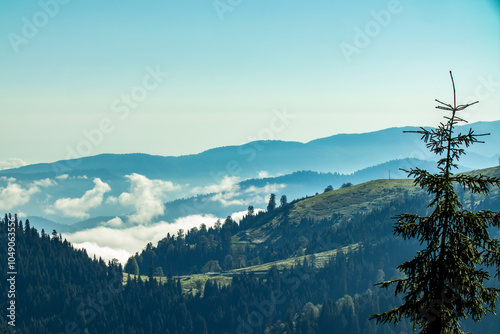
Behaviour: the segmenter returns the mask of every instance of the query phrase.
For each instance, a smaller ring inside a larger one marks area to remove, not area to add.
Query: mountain
[[[158,242],[157,250],[148,246],[141,256],[146,258],[138,259],[139,266],[143,274],[147,273],[149,263],[148,256],[154,255],[156,265],[168,267],[176,274],[195,271],[193,267],[199,269],[209,260],[218,260],[221,264],[225,262],[225,253],[229,248],[223,246],[225,242],[237,243],[245,247],[245,262],[253,263],[257,258],[263,262],[280,260],[301,252],[314,253],[318,252],[318,240],[328,240],[329,246],[322,246],[321,251],[326,251],[338,247],[361,243],[371,243],[392,236],[392,218],[399,213],[410,212],[422,214],[428,210],[429,197],[425,191],[415,186],[411,179],[399,179],[393,180],[381,179],[326,192],[313,196],[295,200],[273,210],[249,213],[237,224],[229,216],[222,224],[222,232],[217,235],[209,236],[206,231],[200,234],[198,228],[186,232],[185,237],[186,244],[195,243],[202,235],[213,241],[203,246],[205,250],[213,248],[212,258],[206,254],[198,254],[195,246],[177,251],[176,239],[172,236]],[[477,194],[473,196],[468,192],[457,190],[460,200],[466,208],[475,210],[500,208],[500,189],[496,188],[487,196]],[[488,169],[470,172],[500,178],[500,166]],[[242,265],[233,264],[222,269],[233,269]],[[224,237],[225,231],[230,235]],[[176,245],[171,249],[170,243]],[[308,248],[307,244],[316,246]]]
[[[249,205],[264,209],[267,204],[269,194],[273,192],[280,197],[284,194],[288,198],[301,198],[323,192],[327,186],[331,185],[334,189],[338,189],[344,184],[350,183],[355,184],[363,183],[371,180],[384,179],[390,176],[396,179],[401,178],[406,178],[406,174],[399,169],[404,168],[418,167],[436,173],[435,163],[428,161],[422,161],[414,159],[405,159],[401,160],[395,160],[361,170],[351,174],[325,173],[310,171],[300,171],[280,176],[245,180],[235,185],[237,189],[219,193],[227,199],[227,203],[215,200],[218,195],[214,193],[184,198],[165,203],[165,214],[157,218],[167,221],[172,221],[177,218],[194,214],[211,214],[221,218],[232,212],[246,211]],[[250,189],[269,189],[260,197],[256,197],[251,193]]]
[[[191,215],[212,215],[216,217],[226,217],[228,213],[246,211],[249,205],[264,209],[267,204],[269,194],[275,192],[278,196],[285,195],[289,198],[301,198],[323,192],[326,187],[330,185],[336,189],[347,183],[358,184],[372,180],[383,179],[389,176],[396,178],[404,178],[405,174],[400,168],[418,167],[434,172],[436,171],[435,163],[428,161],[422,161],[414,159],[393,160],[386,163],[364,169],[351,174],[323,173],[308,171],[301,171],[277,177],[271,177],[246,180],[235,184],[230,190],[176,199],[165,203],[165,213],[155,219],[172,222],[179,218]],[[47,219],[36,216],[29,216],[30,222],[40,230],[52,231],[54,229],[62,233],[71,233],[100,226],[115,217],[107,215],[103,216],[99,215],[85,220],[76,222],[70,225],[59,224]],[[112,208],[109,204],[103,203],[101,213],[107,207],[111,213]],[[53,192],[50,188],[46,193],[57,197],[59,192]],[[107,180],[114,189],[116,181]],[[126,214],[121,214],[122,221],[126,219]],[[225,198],[225,201],[219,201],[220,197]]]
[[[84,226],[91,227],[99,224],[98,217],[124,217],[145,204],[140,201],[149,200],[152,207],[158,207],[167,202],[166,210],[155,210],[148,219],[161,219],[169,221],[180,217],[185,211],[197,214],[226,214],[230,208],[235,212],[246,210],[248,205],[263,208],[270,193],[296,198],[321,193],[329,184],[338,189],[343,183],[359,183],[382,178],[402,178],[407,177],[399,170],[418,166],[432,171],[431,157],[417,135],[403,132],[419,130],[413,127],[387,129],[363,134],[341,134],[304,143],[276,141],[258,141],[239,146],[231,146],[216,148],[197,154],[175,157],[154,156],[145,154],[105,154],[77,159],[25,166],[19,168],[0,171],[0,189],[8,189],[4,192],[21,194],[7,198],[5,208],[59,222],[74,224],[90,219]],[[491,133],[484,144],[474,145],[468,154],[459,162],[461,171],[470,170],[469,166],[485,168],[496,165],[500,151],[500,121],[476,123],[468,126],[457,127],[457,131],[465,132],[472,126],[478,132]],[[317,174],[309,174],[299,171],[310,171]]]
[[[402,277],[395,266],[412,257],[421,247],[417,241],[408,240],[404,241],[393,235],[394,217],[398,214],[409,212],[423,215],[428,211],[429,197],[425,191],[414,186],[412,180],[375,180],[297,200],[267,212],[249,213],[237,225],[229,216],[222,224],[208,228],[204,226],[164,237],[156,246],[149,243],[142,252],[132,257],[129,261],[137,264],[141,274],[146,275],[153,267],[167,269],[170,274],[177,275],[190,286],[187,292],[197,294],[202,290],[201,284],[196,288],[196,281],[202,279],[211,289],[210,280],[226,285],[228,277],[236,277],[250,273],[267,281],[284,283],[279,278],[295,270],[302,272],[304,285],[298,291],[317,291],[321,296],[329,295],[341,305],[346,301],[340,298],[366,293],[378,295],[381,291],[373,286],[374,282]],[[457,193],[465,207],[471,209],[494,209],[500,207],[500,191],[496,188],[489,196],[475,197],[472,203],[470,193]],[[296,315],[290,317],[289,330],[284,329],[282,320],[273,326],[275,333],[302,333],[297,331],[306,301],[316,305],[317,298],[304,299],[286,312]],[[497,317],[487,317],[480,323],[464,322],[463,327],[478,333],[489,333],[500,325]],[[332,321],[339,333],[376,333],[376,328],[353,321],[348,331]],[[471,172],[500,178],[500,167]],[[353,297],[353,314],[361,311],[363,307],[355,302]],[[343,257],[344,252],[348,260],[344,265],[336,266]],[[324,278],[324,282],[317,282],[317,274]],[[498,235],[498,229],[491,229],[490,234]],[[312,265],[316,270],[304,269],[303,264],[307,268]],[[369,307],[376,309],[382,306],[373,304]],[[498,286],[497,280],[491,280],[491,284]],[[329,284],[335,287],[327,293]],[[350,281],[341,280],[340,276]],[[327,333],[324,328],[320,333]],[[263,332],[262,328],[255,332]]]
[[[142,273],[151,276],[144,279],[136,275],[124,275],[118,263],[90,259],[84,250],[76,250],[65,240],[45,234],[41,235],[26,222],[5,216],[0,225],[5,231],[12,223],[16,238],[15,285],[16,292],[14,317],[1,317],[0,329],[10,328],[8,322],[15,321],[17,332],[42,334],[66,332],[99,333],[235,333],[274,333],[278,334],[329,333],[333,327],[338,334],[388,334],[411,332],[411,324],[404,318],[397,327],[376,324],[368,319],[371,315],[402,303],[392,292],[372,286],[378,281],[402,277],[396,267],[413,256],[419,248],[418,242],[405,240],[394,236],[392,232],[393,215],[406,212],[425,212],[428,201],[427,195],[409,180],[385,180],[367,182],[292,201],[269,211],[249,214],[238,224],[229,218],[222,224],[207,228],[203,225],[188,231],[179,231],[176,237],[168,234],[155,245],[148,244],[144,250],[130,259]],[[463,321],[461,329],[481,334],[499,332],[499,317],[487,316],[478,323]],[[500,208],[500,191],[495,190],[489,197],[476,197],[473,204],[467,201],[471,194],[459,193],[466,206],[474,205],[478,208]],[[500,166],[484,170],[469,172],[500,177]],[[0,288],[5,291],[12,289],[12,276],[0,282]],[[8,250],[0,247],[3,268],[7,268]],[[7,310],[12,305],[10,296],[0,300],[0,306]],[[127,271],[135,266],[126,264]]]
[[[52,163],[35,164],[7,170],[0,171],[0,175],[18,177],[22,175],[59,175],[67,173],[71,176],[85,171],[85,175],[106,175],[110,177],[137,173],[152,178],[168,179],[177,182],[209,181],[220,180],[225,175],[236,175],[242,178],[253,178],[260,171],[265,171],[272,175],[292,173],[301,170],[311,170],[322,172],[350,173],[374,165],[397,159],[414,158],[425,160],[431,157],[424,145],[419,141],[419,135],[403,133],[406,131],[414,131],[419,129],[414,127],[404,127],[359,134],[341,134],[304,143],[277,141],[257,141],[239,146],[231,146],[216,148],[197,154],[174,157],[155,156],[144,154],[105,154],[77,159],[64,160]],[[476,157],[480,156],[490,165],[499,162],[495,159],[500,153],[500,120],[491,122],[482,122],[457,127],[457,131],[465,132],[472,127],[479,133],[491,133],[484,144],[474,145],[470,150]],[[466,160],[471,164],[477,165],[472,159]],[[465,166],[477,169],[477,167],[462,163]]]

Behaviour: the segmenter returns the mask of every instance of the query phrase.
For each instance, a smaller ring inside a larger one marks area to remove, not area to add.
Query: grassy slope
[[[304,218],[310,218],[319,219],[328,218],[335,214],[340,214],[346,216],[352,215],[361,211],[367,212],[385,205],[390,201],[401,195],[405,192],[411,193],[415,193],[419,190],[413,186],[412,180],[404,179],[396,180],[376,180],[353,186],[324,193],[305,199],[294,204],[293,208],[290,214],[290,218],[292,222],[297,222]]]
[[[308,218],[319,220],[332,217],[334,214],[348,217],[358,213],[367,213],[371,211],[385,206],[391,201],[403,196],[406,192],[410,196],[424,193],[425,191],[415,186],[412,179],[382,179],[367,182],[361,184],[316,195],[299,201],[293,204],[289,214],[290,223],[299,228],[301,219]],[[248,231],[255,243],[267,239],[279,225],[282,220],[283,216],[279,216],[272,221],[256,229]],[[500,177],[500,167],[494,167],[465,173],[468,174],[479,174]],[[500,196],[500,189],[492,189],[490,196]],[[477,200],[482,199],[481,196],[477,196]]]
[[[376,180],[353,186],[324,193],[298,201],[292,206],[289,216],[291,223],[298,226],[302,218],[313,218],[317,220],[330,217],[334,214],[340,214],[346,217],[362,212],[368,212],[384,206],[389,202],[407,193],[413,196],[424,191],[414,186],[412,179],[397,179],[395,180]],[[196,293],[203,288],[206,281],[210,279],[225,284],[230,284],[231,276],[219,276],[198,275],[190,277],[182,278],[181,283],[185,293]],[[278,269],[289,268],[298,261],[302,262],[306,256],[309,260],[311,255],[294,257],[287,259],[234,270],[232,272],[236,273],[245,271],[250,272],[266,271],[275,265]],[[278,217],[272,221],[255,230],[250,230],[250,245],[254,242],[258,243],[265,239],[277,229],[282,217]],[[315,254],[316,260],[315,265],[321,267],[340,250],[346,253],[350,250],[356,250],[359,245],[355,244],[336,250],[332,250]],[[472,173],[500,177],[500,166],[466,173]],[[248,243],[248,241],[240,241],[239,236],[233,236],[233,243]],[[499,196],[500,192],[498,189],[493,189],[491,196]],[[141,279],[146,280],[146,275]],[[124,280],[126,281],[126,274]]]
[[[361,213],[367,213],[373,210],[384,206],[391,201],[406,194],[413,195],[423,191],[413,185],[413,181],[408,179],[395,179],[391,180],[376,180],[353,186],[324,193],[298,201],[292,205],[289,214],[289,220],[291,225],[295,228],[304,229],[311,226],[301,226],[301,220],[311,218],[317,221],[326,218],[330,218],[334,215],[347,218],[355,214]],[[248,230],[250,236],[249,238],[252,242],[257,243],[267,240],[274,240],[279,237],[279,226],[283,220],[283,216],[280,215],[271,221],[257,228]]]
[[[498,167],[494,167],[478,170],[473,171],[464,173],[465,174],[471,174],[476,175],[480,174],[492,177],[500,177],[500,166],[496,166]]]
[[[313,257],[313,255],[306,255],[302,256],[293,257],[283,260],[276,261],[248,267],[236,269],[231,271],[232,273],[245,272],[256,272],[267,271],[275,265],[279,271],[280,270],[291,267],[299,262],[302,263],[306,257],[309,262]],[[359,248],[359,244],[353,244],[348,246],[333,250],[317,253],[314,254],[314,266],[318,268],[324,267],[331,257],[336,255],[340,251],[346,254],[351,251],[357,250]]]

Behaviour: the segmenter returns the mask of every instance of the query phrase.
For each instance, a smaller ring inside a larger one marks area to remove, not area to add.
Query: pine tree
[[[282,195],[280,199],[280,207],[282,207],[282,208],[286,206],[287,204],[287,197],[286,195]]]
[[[275,194],[271,194],[269,200],[267,207],[267,211],[270,212],[274,210],[275,210],[276,206],[276,196]]]
[[[406,171],[414,180],[415,184],[426,190],[431,197],[429,206],[432,212],[428,217],[409,213],[398,215],[398,220],[394,227],[394,233],[406,239],[417,238],[421,245],[425,246],[413,259],[402,264],[398,267],[407,277],[379,283],[384,289],[395,284],[395,294],[405,293],[403,305],[384,313],[371,316],[379,322],[396,324],[403,318],[409,318],[416,330],[425,333],[441,334],[448,333],[464,333],[460,329],[460,320],[470,317],[477,322],[485,315],[494,311],[500,289],[485,287],[485,283],[491,278],[486,268],[491,267],[496,269],[496,278],[500,273],[500,240],[490,238],[488,228],[492,226],[500,227],[500,213],[487,210],[473,212],[465,209],[459,200],[456,189],[462,187],[474,194],[488,194],[491,186],[500,186],[500,178],[468,174],[453,174],[461,155],[465,154],[464,148],[476,143],[481,143],[478,138],[487,134],[477,134],[471,129],[466,133],[455,134],[455,125],[466,121],[456,114],[475,103],[457,106],[454,80],[450,71],[454,100],[453,105],[436,100],[439,104],[436,108],[452,113],[436,129],[413,131],[421,135],[431,152],[441,157],[437,163],[439,172],[435,174],[416,168]]]
[[[254,208],[251,204],[248,208],[247,212],[247,216],[250,217],[254,216],[255,214]]]
[[[127,273],[135,275],[139,275],[139,269],[136,258],[135,256],[131,256],[128,260],[126,264],[125,263],[124,271]]]

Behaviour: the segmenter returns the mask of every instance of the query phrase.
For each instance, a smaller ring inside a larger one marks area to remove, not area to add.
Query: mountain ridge
[[[269,172],[274,173],[284,170],[289,173],[299,170],[331,171],[347,173],[372,165],[395,159],[410,157],[426,158],[430,157],[423,143],[419,142],[418,136],[411,136],[402,132],[416,130],[420,127],[394,127],[376,131],[356,134],[340,134],[312,140],[306,143],[279,140],[255,141],[240,145],[233,145],[214,148],[195,154],[176,156],[164,156],[139,153],[113,154],[109,153],[75,159],[29,165],[0,171],[0,175],[25,174],[47,172],[57,174],[84,170],[109,169],[113,165],[113,171],[119,174],[137,172],[150,177],[162,175],[170,175],[183,179],[182,174],[196,172],[192,165],[204,164],[212,178],[238,171],[245,177],[260,168]],[[486,147],[476,146],[481,155],[490,154],[484,158],[494,158],[500,154],[500,150],[493,151],[500,146],[500,133],[495,133],[492,129],[500,130],[500,121],[479,122],[457,127],[457,131],[474,127],[479,128],[480,132],[494,132],[486,141]],[[462,161],[474,164],[466,158]],[[207,179],[207,177],[194,174],[200,178]],[[476,169],[476,166],[463,165]]]

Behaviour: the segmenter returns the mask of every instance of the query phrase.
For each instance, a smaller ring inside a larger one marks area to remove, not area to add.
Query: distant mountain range
[[[191,182],[195,180],[208,182],[220,179],[225,175],[236,175],[242,178],[256,178],[258,171],[265,171],[272,175],[283,175],[302,170],[311,170],[321,172],[351,173],[355,171],[396,159],[415,158],[422,160],[433,158],[421,141],[418,134],[408,134],[403,132],[419,130],[415,127],[403,127],[358,134],[340,134],[306,143],[278,141],[257,141],[239,146],[231,146],[215,148],[198,154],[175,157],[154,156],[145,154],[105,154],[73,160],[66,160],[53,163],[34,164],[18,168],[0,171],[0,175],[10,175],[14,176],[43,174],[50,175],[81,173],[115,176],[137,173],[152,178],[159,178],[173,180],[177,182]],[[485,144],[477,144],[470,148],[470,152],[462,159],[461,164],[472,169],[484,168],[497,164],[500,156],[500,121],[482,122],[457,127],[457,131],[466,132],[472,127],[476,133],[492,133],[485,140]]]
[[[48,227],[55,221],[75,224],[70,230],[96,226],[105,217],[126,216],[138,207],[130,201],[120,201],[120,194],[130,194],[145,185],[132,184],[129,176],[134,173],[144,176],[147,182],[155,180],[172,182],[172,189],[157,198],[166,203],[164,212],[156,215],[155,219],[172,220],[187,214],[212,214],[218,216],[244,210],[250,205],[263,208],[270,192],[287,195],[290,200],[322,192],[327,185],[338,188],[347,181],[356,184],[370,180],[406,177],[399,168],[407,169],[416,166],[434,171],[436,157],[429,153],[417,134],[403,133],[420,129],[416,127],[404,127],[359,134],[341,134],[304,143],[277,141],[258,141],[239,146],[231,146],[216,148],[197,154],[175,157],[154,156],[145,154],[105,154],[73,160],[31,165],[0,171],[0,189],[14,183],[31,196],[29,201],[11,208],[40,218],[35,220]],[[466,132],[472,127],[476,133],[492,133],[484,139],[486,143],[473,145],[460,163],[462,171],[498,166],[500,155],[500,120],[457,127],[457,131]],[[99,205],[87,207],[80,217],[66,215],[54,209],[56,200],[64,199],[72,205],[83,204],[95,191],[95,178],[100,178],[110,189],[102,192]],[[137,198],[144,195],[137,192]]]

